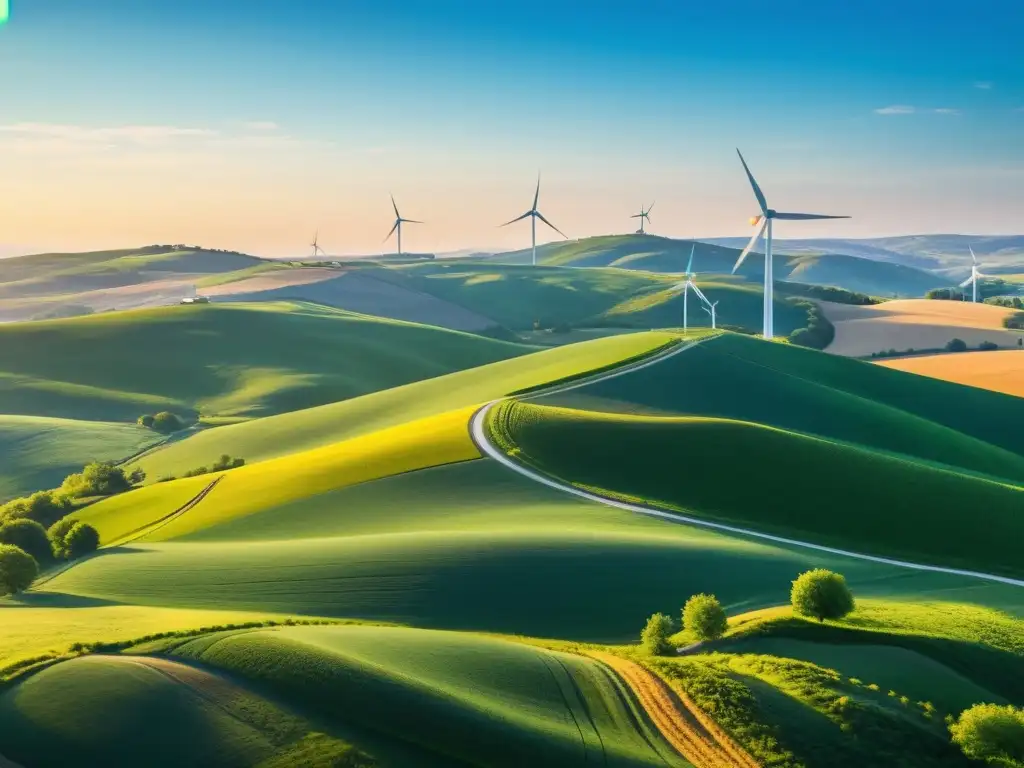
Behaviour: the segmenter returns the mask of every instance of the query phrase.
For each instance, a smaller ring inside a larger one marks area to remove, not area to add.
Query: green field
[[[95,460],[119,460],[130,456],[159,440],[161,436],[151,431],[134,425],[28,416],[6,416],[0,416],[0,456],[5,457],[0,467],[0,501],[29,494],[37,490],[59,486],[67,475],[81,470],[84,465]]]
[[[0,335],[0,412],[110,421],[134,421],[140,414],[168,408],[185,416],[250,418],[320,405],[530,352],[532,348],[432,327],[368,317],[314,305],[282,302],[278,303],[187,306],[104,314],[66,320],[3,325]]]

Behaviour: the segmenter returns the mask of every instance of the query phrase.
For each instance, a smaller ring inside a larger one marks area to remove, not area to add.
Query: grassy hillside
[[[750,423],[718,419],[650,417],[603,414],[509,402],[494,411],[490,426],[504,447],[518,459],[556,478],[605,494],[672,508],[701,518],[848,549],[935,564],[1024,576],[1015,542],[1023,531],[1019,511],[1024,494],[1022,489],[879,455],[870,451]],[[785,457],[783,465],[772,457]]]
[[[383,391],[346,401],[201,432],[145,456],[139,463],[152,477],[180,474],[201,465],[208,465],[225,453],[246,458],[250,462],[313,448],[440,413],[482,403],[517,390],[603,367],[655,349],[673,340],[676,335],[668,333],[642,333],[598,339],[584,343],[534,353]]]
[[[4,457],[0,469],[0,501],[27,494],[40,489],[56,487],[69,474],[80,470],[85,464],[95,460],[119,460],[132,455],[158,440],[160,436],[149,430],[133,425],[27,416],[0,416],[0,456]]]
[[[1024,401],[1004,395],[880,368],[874,365],[788,345],[773,343],[735,334],[724,334],[709,340],[656,366],[541,400],[546,404],[599,411],[661,415],[690,415],[753,422],[863,446],[922,461],[1019,482],[1024,482],[1024,435],[1004,426],[1024,417]]]
[[[948,279],[910,266],[880,262],[858,257],[838,254],[787,256],[785,280],[805,283],[836,286],[859,292],[886,297],[903,296],[922,296],[934,288],[945,287],[950,283]]]
[[[371,318],[322,307],[295,303],[181,306],[43,322],[0,326],[0,412],[113,421],[133,421],[142,413],[168,409],[186,416],[252,417],[316,406],[526,353],[532,348],[435,328]]]

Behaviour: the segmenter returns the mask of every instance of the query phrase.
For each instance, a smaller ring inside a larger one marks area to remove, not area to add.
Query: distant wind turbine
[[[710,303],[703,307],[704,311],[708,312],[711,318],[711,325],[712,329],[716,329],[716,308],[718,301]]]
[[[684,274],[685,280],[676,284],[669,289],[677,292],[681,290],[684,298],[683,305],[683,327],[684,331],[688,330],[688,291],[692,289],[705,304],[710,304],[707,298],[697,286],[694,280],[696,274],[692,272],[692,268],[695,249],[695,243],[693,243],[686,271]]]
[[[978,299],[978,282],[980,277],[986,277],[979,270],[978,262],[971,246],[969,246],[970,253],[972,258],[972,268],[970,277],[960,284],[959,287],[963,288],[969,285],[972,285],[972,301],[976,303]]]
[[[537,185],[533,204],[530,210],[512,220],[501,225],[504,227],[530,216],[531,220],[532,254],[532,265],[536,266],[536,221],[538,218],[561,235],[568,240],[568,237],[550,222],[539,212],[538,208],[540,181],[540,175],[538,175]]]
[[[397,241],[398,255],[402,256],[402,223],[425,223],[421,221],[408,219],[403,218],[400,214],[392,194],[391,198],[396,218],[395,222],[384,241],[385,242],[397,231]]]
[[[773,339],[773,271],[772,252],[773,220],[810,220],[851,218],[847,216],[779,212],[769,208],[765,197],[749,169],[740,151],[736,149],[762,213],[750,219],[751,225],[756,226],[760,223],[760,227],[741,253],[732,271],[736,272],[760,237],[764,234],[765,242],[764,304],[763,311],[763,338]]]
[[[322,248],[318,244],[318,229],[315,234],[314,241],[310,244],[313,249],[312,257],[315,258],[318,252],[323,255],[326,255]]]
[[[640,218],[640,227],[639,234],[646,234],[644,228],[645,224],[645,220],[650,223],[649,214],[654,204],[653,202],[645,211],[642,205],[641,208],[641,213],[630,216],[630,218]]]

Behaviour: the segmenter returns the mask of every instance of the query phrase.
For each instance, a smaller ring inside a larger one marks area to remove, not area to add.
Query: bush
[[[791,602],[795,611],[799,614],[816,618],[820,621],[827,619],[838,619],[852,611],[855,606],[854,598],[847,585],[843,576],[825,569],[815,569],[802,574],[792,583]]]
[[[16,594],[28,588],[38,575],[38,565],[34,558],[16,546],[0,544],[0,594]]]
[[[962,352],[967,350],[967,343],[957,337],[949,341],[945,346],[945,350],[948,352]]]
[[[930,290],[925,294],[925,299],[938,300],[946,300],[963,301],[965,297],[963,292],[957,289],[942,288]]]
[[[51,491],[42,491],[33,494],[29,497],[12,500],[0,508],[0,520],[23,519],[33,520],[43,526],[49,526],[69,513],[72,508],[71,500],[65,496],[57,494]]]
[[[90,525],[83,522],[76,522],[64,536],[62,549],[63,555],[68,559],[74,559],[96,551],[100,542],[98,531]]]
[[[958,744],[968,758],[997,762],[1010,766],[1024,764],[1024,711],[1009,705],[1001,706],[994,704],[977,704],[963,712],[950,727],[953,742]]]
[[[719,601],[714,595],[700,594],[693,596],[688,599],[683,609],[683,628],[700,641],[713,640],[722,636],[727,628],[727,619],[726,614]]]
[[[657,613],[650,617],[641,634],[641,647],[652,655],[668,655],[675,649],[669,639],[675,629],[672,620],[668,615]]]
[[[154,416],[147,414],[139,417],[137,424],[146,428],[153,428],[154,424]]]
[[[63,556],[63,552],[64,540],[67,534],[79,521],[72,518],[63,518],[55,523],[47,530],[47,534],[52,544],[54,552],[59,556]]]
[[[145,480],[146,474],[144,470],[140,468],[137,468],[131,472],[126,478],[130,485],[135,486],[142,484]]]
[[[0,526],[0,543],[17,547],[31,556],[39,563],[50,563],[54,558],[54,551],[46,531],[38,522],[28,519],[13,519]]]
[[[984,351],[993,351],[999,348],[997,344],[989,341],[984,341],[979,344],[978,349]]]
[[[152,429],[158,432],[166,434],[184,429],[184,425],[180,418],[173,413],[164,411],[156,414],[153,418]]]
[[[807,310],[808,316],[807,327],[795,330],[789,337],[789,343],[820,350],[824,349],[834,340],[835,329],[831,322],[826,319],[817,305],[806,301],[800,301],[795,304]]]
[[[61,486],[61,491],[68,496],[75,498],[112,495],[129,490],[131,486],[131,482],[122,469],[105,462],[95,462],[86,466],[82,473],[69,475]]]

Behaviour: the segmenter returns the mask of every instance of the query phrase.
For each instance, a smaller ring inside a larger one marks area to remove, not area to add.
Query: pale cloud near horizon
[[[875,109],[873,113],[881,115],[904,115],[926,113],[950,115],[958,115],[962,113],[960,109],[947,107],[939,108],[920,109],[914,106],[908,105],[891,105],[886,107]]]
[[[278,130],[280,126],[278,124],[271,121],[252,121],[244,123],[244,127],[251,130],[260,131],[274,131]]]
[[[218,135],[218,131],[212,129],[158,125],[130,125],[107,127],[92,127],[64,124],[23,122],[0,126],[0,132],[28,137],[58,139],[87,142],[108,142],[125,141],[142,143],[163,141],[177,138],[213,136]]]
[[[957,115],[961,114],[961,110],[954,108],[937,108],[931,111],[937,114],[942,114]]]
[[[978,89],[985,90],[991,90],[994,86],[993,82],[987,81],[978,81],[974,83],[974,87]]]

